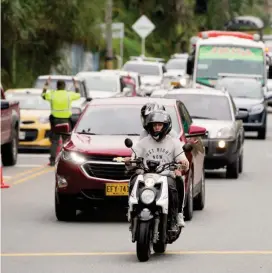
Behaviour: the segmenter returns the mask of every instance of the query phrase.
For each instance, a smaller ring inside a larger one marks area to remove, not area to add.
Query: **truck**
[[[4,89],[0,83],[1,93],[1,152],[2,162],[3,166],[12,166],[17,163],[18,151],[19,135],[20,115],[19,102],[12,100],[7,100],[5,96]]]
[[[267,57],[264,43],[259,40],[260,39],[259,35],[255,34],[254,35],[241,32],[231,31],[205,31],[198,34],[199,39],[196,41],[195,51],[188,60],[187,65],[187,74],[191,76],[190,85],[194,88],[214,88],[215,85],[218,78],[218,73],[224,73],[256,75],[262,75],[262,83],[264,87],[267,85],[267,79],[271,73],[267,72]]]

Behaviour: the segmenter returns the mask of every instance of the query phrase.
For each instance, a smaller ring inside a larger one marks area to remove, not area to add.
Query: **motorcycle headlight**
[[[155,193],[154,191],[149,189],[145,189],[141,194],[140,197],[141,201],[145,204],[147,204],[147,205],[152,203],[155,199]]]
[[[72,162],[76,164],[83,164],[86,160],[84,156],[78,153],[74,152],[64,151],[63,154],[63,158],[64,160]]]
[[[250,114],[256,114],[261,113],[264,109],[264,105],[262,104],[257,104],[259,105],[254,105],[250,110]]]
[[[41,117],[39,118],[39,122],[43,124],[49,123],[49,117],[48,117],[44,116],[46,117]]]
[[[235,130],[233,128],[225,127],[227,128],[223,128],[218,131],[217,132],[217,133],[213,135],[213,138],[221,138],[226,139],[235,137]]]
[[[153,187],[155,184],[155,180],[152,178],[147,178],[145,181],[145,186],[148,187]]]

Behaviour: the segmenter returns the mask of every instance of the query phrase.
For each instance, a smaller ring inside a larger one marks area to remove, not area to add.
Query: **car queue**
[[[8,90],[6,94],[7,98],[20,101],[21,120],[19,124],[18,135],[19,147],[23,148],[48,149],[51,144],[49,139],[50,127],[48,118],[50,109],[49,103],[40,99],[42,88],[47,79],[51,76],[51,84],[50,88],[55,89],[57,80],[65,80],[68,90],[75,91],[72,83],[73,78],[79,83],[81,99],[73,103],[73,130],[63,148],[56,161],[55,207],[56,211],[56,217],[60,220],[70,220],[75,217],[77,209],[83,209],[89,206],[103,205],[113,202],[125,205],[128,193],[128,179],[131,174],[125,172],[124,164],[113,162],[113,158],[129,156],[132,152],[124,146],[124,139],[130,136],[136,143],[141,131],[140,109],[146,102],[153,101],[159,102],[165,106],[172,119],[174,129],[178,132],[180,140],[191,145],[191,150],[185,153],[190,163],[190,170],[185,176],[186,191],[185,214],[187,220],[192,219],[194,208],[203,209],[205,205],[205,169],[213,169],[226,168],[226,178],[237,179],[243,170],[243,163],[244,157],[243,150],[245,131],[255,128],[258,132],[258,138],[265,139],[266,129],[267,102],[272,99],[271,91],[264,93],[262,87],[257,76],[231,75],[221,75],[222,79],[218,80],[215,88],[191,87],[188,83],[188,76],[185,72],[184,64],[190,55],[173,54],[165,66],[164,60],[157,58],[133,57],[121,69],[116,71],[104,70],[97,72],[79,72],[75,77],[64,75],[46,75],[38,77],[32,89]],[[59,134],[68,134],[68,128],[64,125],[58,127]],[[247,107],[240,107],[241,95]],[[234,89],[238,82],[242,83],[238,90]],[[253,89],[248,92],[247,80]],[[242,42],[243,38],[236,37],[237,43]],[[212,39],[220,41],[221,37]],[[248,102],[250,98],[256,101]],[[224,43],[227,38],[223,37]]]

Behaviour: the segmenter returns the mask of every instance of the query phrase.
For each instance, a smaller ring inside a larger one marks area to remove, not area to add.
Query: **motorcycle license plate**
[[[106,196],[128,196],[128,183],[107,183],[105,186],[105,192]]]

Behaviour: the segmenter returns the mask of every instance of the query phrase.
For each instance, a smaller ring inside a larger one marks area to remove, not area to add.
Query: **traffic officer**
[[[75,88],[76,92],[70,91],[65,90],[66,86],[65,81],[61,80],[57,80],[57,90],[51,90],[47,91],[48,87],[50,86],[51,78],[49,77],[44,86],[43,91],[41,95],[43,99],[49,101],[51,105],[51,113],[50,117],[51,133],[50,139],[51,143],[49,163],[50,166],[54,166],[55,163],[56,153],[58,146],[60,135],[54,132],[54,128],[57,124],[68,123],[71,130],[72,101],[80,99],[79,89],[76,82],[73,77],[73,81]],[[64,140],[66,139],[64,136]]]

